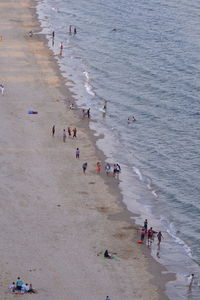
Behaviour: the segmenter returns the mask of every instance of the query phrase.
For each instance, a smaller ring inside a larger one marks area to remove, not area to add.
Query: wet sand
[[[88,128],[88,121],[82,120],[78,111],[74,112],[67,109],[73,100],[72,95],[66,86],[52,53],[48,48],[46,38],[39,33],[40,28],[35,15],[34,1],[26,0],[1,0],[0,5],[0,26],[3,39],[0,43],[0,81],[5,87],[5,96],[0,95],[1,110],[0,151],[1,178],[0,183],[1,196],[0,207],[1,242],[0,251],[1,270],[0,279],[1,288],[0,293],[2,299],[13,299],[14,296],[8,293],[7,286],[19,276],[26,282],[32,283],[39,293],[32,296],[36,299],[78,299],[103,299],[108,295],[114,300],[150,299],[167,299],[163,294],[166,277],[160,275],[161,267],[152,260],[144,247],[137,244],[137,229],[130,221],[130,215],[121,204],[121,197],[116,180],[97,175],[95,167],[97,160],[103,160],[102,153],[95,148],[95,140]],[[66,143],[62,142],[62,129],[69,126],[78,128],[77,139],[67,138]],[[119,260],[106,260],[97,254],[106,249],[115,253]],[[82,171],[82,164],[88,161],[88,169],[85,176]],[[51,137],[51,127],[56,124],[56,137]],[[80,159],[75,159],[75,151],[78,146],[80,150]],[[27,114],[28,110],[38,111],[35,115]],[[27,34],[31,29],[35,34],[31,38]],[[31,296],[24,294],[23,300]]]

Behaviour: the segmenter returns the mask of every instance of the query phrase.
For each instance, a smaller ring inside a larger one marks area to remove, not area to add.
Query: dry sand
[[[95,147],[88,133],[87,122],[80,119],[77,114],[67,109],[66,103],[61,100],[71,101],[71,96],[60,73],[52,53],[48,48],[44,37],[38,33],[31,38],[26,35],[30,30],[39,31],[39,25],[35,17],[34,2],[29,0],[0,0],[0,35],[4,36],[0,44],[0,83],[5,84],[5,95],[0,97],[0,116],[1,120],[0,137],[0,164],[1,168],[0,179],[0,260],[1,264],[0,283],[0,299],[12,299],[17,296],[9,294],[6,287],[19,276],[26,282],[32,283],[39,293],[35,295],[22,295],[23,299],[33,298],[40,300],[68,299],[79,300],[104,299],[107,294],[112,300],[153,299],[164,299],[160,292],[163,287],[163,280],[156,280],[149,270],[158,269],[156,264],[150,268],[150,257],[144,253],[136,242],[136,229],[124,218],[114,218],[119,214],[123,214],[124,210],[116,201],[116,193],[111,193],[109,186],[112,186],[113,178],[109,178],[107,186],[102,177],[96,174],[95,167],[97,160]],[[62,130],[68,126],[77,127],[79,137],[75,140],[67,138],[66,144],[62,142]],[[117,253],[119,261],[109,261],[96,254],[107,249]],[[89,164],[87,174],[83,175],[81,166],[85,160]],[[50,135],[52,124],[56,124],[56,134],[54,138]],[[79,160],[75,159],[75,148],[79,147],[81,152]],[[32,109],[38,111],[38,115],[29,115],[27,111]]]

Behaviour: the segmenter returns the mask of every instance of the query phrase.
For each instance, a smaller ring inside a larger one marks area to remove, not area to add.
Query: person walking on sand
[[[68,127],[68,137],[71,137],[71,129],[72,128]]]
[[[72,25],[70,25],[69,28],[69,33],[71,36],[72,30]]]
[[[77,129],[75,127],[73,130],[73,138],[76,138],[77,136]]]
[[[54,137],[55,133],[55,125],[53,125],[52,130],[52,137]]]
[[[160,246],[161,240],[163,237],[161,232],[162,231],[158,232],[157,236],[158,240],[158,246]]]
[[[87,164],[87,162],[83,163],[82,167],[83,169],[83,173],[86,174]]]
[[[79,159],[80,155],[80,151],[78,147],[76,150],[76,159]]]
[[[64,128],[63,130],[63,141],[65,144],[66,140],[66,132]]]
[[[77,30],[75,26],[74,31],[74,35],[78,34],[77,33]]]
[[[101,163],[99,162],[97,162],[96,167],[98,175],[101,171]]]

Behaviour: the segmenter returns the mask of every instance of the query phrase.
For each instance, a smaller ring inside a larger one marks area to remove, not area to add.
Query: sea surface
[[[111,163],[118,162],[122,169],[120,188],[123,194],[123,200],[128,209],[138,214],[135,223],[142,224],[145,217],[149,223],[156,231],[161,230],[164,237],[159,253],[160,259],[156,255],[157,251],[156,242],[151,246],[152,255],[165,266],[169,272],[174,271],[177,275],[177,280],[167,284],[167,294],[172,299],[199,299],[200,287],[200,274],[199,270],[200,256],[200,66],[200,1],[196,0],[117,0],[113,1],[109,0],[38,0],[37,11],[43,27],[43,32],[49,40],[49,45],[53,50],[64,76],[72,80],[69,87],[74,93],[79,107],[91,110],[92,119],[97,121],[90,123],[90,127],[95,130],[97,136],[103,134],[104,138],[98,140],[97,145],[106,155]],[[188,292],[186,275],[195,273],[196,279],[192,292]],[[77,34],[69,34],[69,25],[77,28]],[[108,100],[106,114],[102,110],[103,102]],[[64,47],[62,59],[59,55],[61,41]],[[134,115],[137,121],[128,123],[128,118]],[[52,40],[51,31],[55,31],[54,45]]]

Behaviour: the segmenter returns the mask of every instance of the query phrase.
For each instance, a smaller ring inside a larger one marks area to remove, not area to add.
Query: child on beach
[[[107,163],[105,167],[105,171],[107,176],[109,175],[111,168],[109,163]]]
[[[98,175],[99,174],[101,170],[101,166],[100,162],[97,162],[96,167]]]

